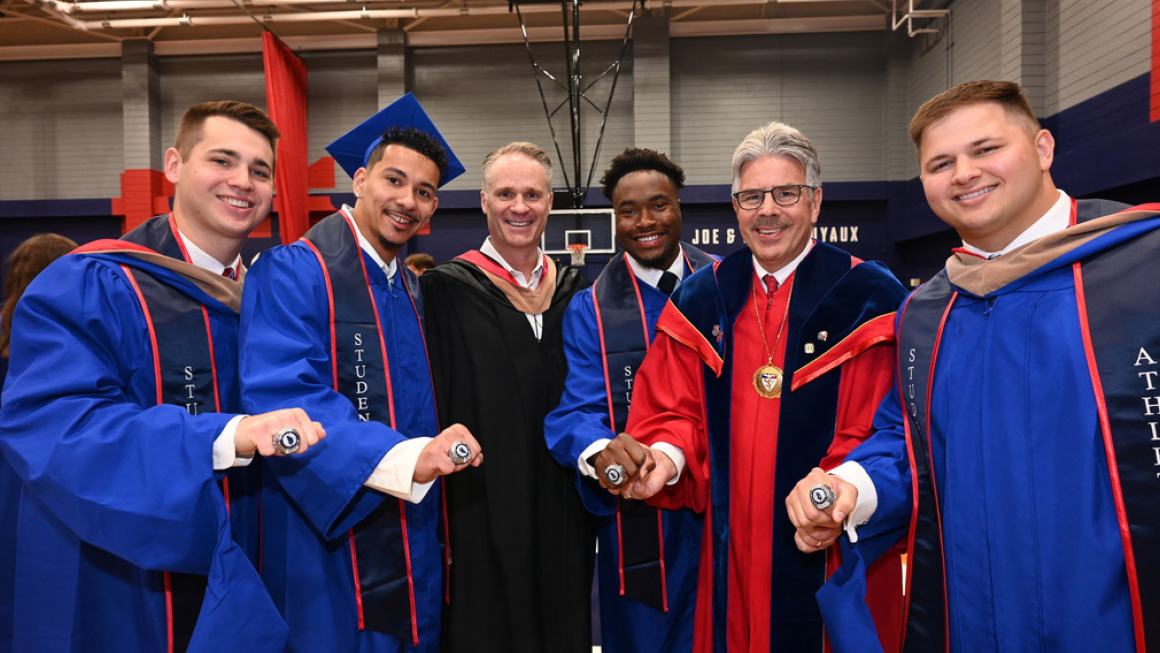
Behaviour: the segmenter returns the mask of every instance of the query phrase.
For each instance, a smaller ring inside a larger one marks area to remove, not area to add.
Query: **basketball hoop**
[[[571,265],[574,267],[580,267],[585,265],[585,255],[588,244],[581,242],[567,244],[567,246],[571,251]]]

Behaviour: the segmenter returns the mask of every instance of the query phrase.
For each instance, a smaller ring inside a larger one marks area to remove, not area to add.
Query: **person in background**
[[[417,276],[422,276],[423,273],[435,267],[435,260],[430,254],[422,253],[415,253],[406,257],[405,262],[406,266]]]
[[[68,238],[58,234],[47,233],[33,236],[23,242],[10,255],[7,260],[7,273],[3,284],[5,298],[3,307],[0,311],[0,388],[7,375],[11,336],[10,335],[12,319],[17,303],[32,280],[53,261],[76,248],[77,244]]]
[[[0,388],[7,376],[10,345],[10,335],[12,319],[17,303],[32,280],[53,261],[75,249],[77,244],[69,238],[56,234],[40,234],[27,239],[13,251],[7,260],[7,274],[4,281],[5,300],[0,313]],[[14,528],[0,529],[0,593],[0,642],[12,642],[12,596],[15,571],[15,552],[16,534]],[[0,524],[14,524],[19,504],[21,482],[10,465],[0,462]]]

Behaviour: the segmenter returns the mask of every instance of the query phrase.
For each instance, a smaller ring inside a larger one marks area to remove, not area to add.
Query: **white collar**
[[[632,256],[626,252],[625,257],[635,276],[652,287],[656,288],[660,279],[664,272],[671,272],[676,275],[678,283],[683,280],[684,268],[684,256],[683,249],[679,249],[678,255],[671,265],[665,270],[647,267],[643,265]]]
[[[184,245],[186,251],[190,258],[190,263],[198,267],[218,275],[221,275],[228,266],[234,268],[235,274],[240,278],[241,257],[239,253],[230,266],[225,265],[199,247],[178,229],[177,233]]]
[[[1070,225],[1071,209],[1071,199],[1065,192],[1059,190],[1059,196],[1057,200],[1044,215],[999,251],[989,252],[963,242],[963,249],[984,258],[990,258],[1001,255],[1044,236],[1064,230]]]
[[[353,208],[343,203],[342,210],[349,219],[355,230],[358,240],[361,249],[368,254],[379,268],[385,273],[389,280],[393,279],[397,270],[397,256],[392,259],[390,263],[384,263],[381,257],[370,242],[365,238],[353,216]]]
[[[785,282],[788,278],[796,269],[800,263],[811,250],[814,245],[813,238],[807,242],[807,245],[797,257],[781,268],[775,271],[766,270],[758,261],[754,255],[753,260],[754,269],[758,277],[764,279],[764,276],[771,274],[775,276],[779,286]]]
[[[534,290],[538,287],[544,270],[544,257],[541,250],[537,247],[536,254],[537,264],[533,270],[530,279],[525,277],[522,272],[512,267],[497,251],[488,236],[480,248],[480,252],[496,261],[523,287]]]

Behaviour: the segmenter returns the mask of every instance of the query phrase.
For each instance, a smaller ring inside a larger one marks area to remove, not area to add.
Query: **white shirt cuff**
[[[845,520],[845,530],[851,543],[858,541],[856,528],[868,522],[876,510],[877,506],[877,494],[873,483],[865,470],[859,463],[850,461],[843,463],[828,473],[856,486],[858,495],[854,510]]]
[[[423,449],[432,438],[428,437],[418,437],[409,439],[396,445],[388,451],[364,483],[368,487],[416,504],[422,501],[434,482],[418,483],[413,482],[414,473],[418,458]]]
[[[594,442],[580,454],[578,461],[578,468],[582,475],[598,480],[595,467],[587,463],[588,459],[604,450],[610,444],[612,440],[608,438],[600,438]]]
[[[254,455],[247,457],[241,457],[237,455],[234,440],[238,423],[248,415],[237,415],[228,422],[214,442],[212,457],[214,471],[221,471],[236,467],[248,466],[254,459]]]
[[[672,461],[676,468],[676,472],[671,479],[666,482],[666,485],[673,485],[678,482],[686,464],[686,459],[682,449],[672,444],[664,442],[656,442],[651,448],[667,455]]]

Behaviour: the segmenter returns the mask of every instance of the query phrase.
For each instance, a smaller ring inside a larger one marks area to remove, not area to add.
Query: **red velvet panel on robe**
[[[753,388],[752,375],[767,359],[754,308],[756,303],[775,366],[782,367],[785,359],[785,334],[778,343],[778,331],[787,310],[793,275],[775,291],[770,303],[760,281],[754,278],[755,292],[734,323],[731,457],[734,462],[730,506],[728,651],[771,651],[769,619],[773,597],[771,585],[772,517],[775,502],[786,498],[773,496],[775,463],[779,445],[785,446],[777,430],[781,400],[761,398]],[[647,445],[665,441],[680,447],[686,455],[686,469],[677,483],[651,501],[664,508],[688,507],[706,513],[710,504],[708,442],[706,427],[702,350],[695,341],[696,331],[690,327],[687,337],[661,330],[638,374],[627,431]],[[841,462],[845,455],[870,434],[874,412],[893,382],[894,346],[890,343],[872,346],[842,364],[835,437],[819,466],[829,469]],[[901,574],[897,554],[891,554],[871,568],[868,581],[873,599],[869,601],[886,651],[896,650],[901,616]],[[710,600],[713,582],[710,544],[712,515],[707,515],[701,561],[694,652],[712,651]],[[670,321],[683,320],[671,303],[665,310]],[[837,550],[833,550],[828,574],[837,568]]]

